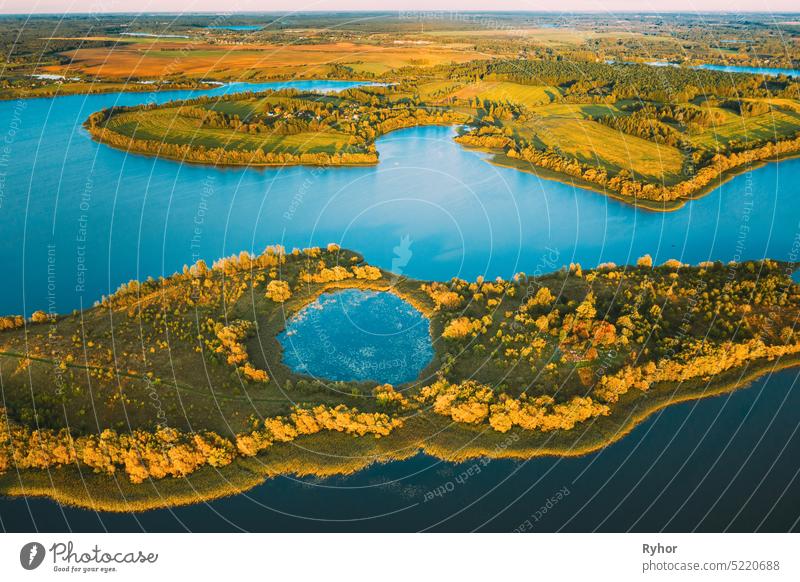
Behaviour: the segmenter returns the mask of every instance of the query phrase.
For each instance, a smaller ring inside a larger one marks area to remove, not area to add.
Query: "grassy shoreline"
[[[800,151],[780,155],[771,160],[764,160],[724,171],[717,179],[687,197],[678,200],[661,202],[642,198],[634,198],[620,194],[611,190],[601,188],[591,182],[537,166],[529,162],[508,157],[501,150],[458,144],[465,149],[487,153],[493,157],[483,160],[492,165],[528,173],[543,179],[553,181],[593,192],[642,210],[659,213],[674,212],[683,208],[687,203],[704,197],[739,175],[746,174],[771,164],[800,157]],[[368,167],[380,165],[379,157],[373,162],[356,163],[352,162],[331,162],[319,164],[297,161],[269,163],[233,163],[229,162],[215,163],[160,153],[156,154],[135,148],[124,149],[106,141],[96,132],[89,132],[93,140],[113,149],[138,156],[161,159],[200,166],[210,166],[219,169],[249,167],[259,168],[304,166],[313,167]],[[454,126],[454,124],[430,124],[441,127]],[[383,135],[390,135],[391,131]]]
[[[486,162],[499,167],[508,168],[535,175],[541,178],[588,190],[642,210],[659,213],[674,212],[680,210],[689,202],[700,199],[714,191],[737,176],[751,172],[770,164],[800,157],[800,151],[778,156],[772,160],[762,160],[752,164],[730,169],[722,173],[718,179],[698,190],[688,197],[675,201],[661,202],[625,196],[613,191],[600,188],[593,183],[544,168],[540,168],[529,162],[510,158],[500,151],[469,146],[462,146],[471,149],[488,153],[493,155]]]
[[[405,426],[388,437],[374,440],[352,438],[339,434],[321,434],[305,437],[298,447],[292,443],[276,446],[253,458],[239,458],[228,466],[216,469],[205,467],[181,479],[167,479],[133,485],[124,478],[112,479],[72,467],[64,467],[49,471],[25,471],[0,475],[0,491],[11,497],[45,497],[62,504],[96,511],[119,512],[137,512],[200,503],[246,492],[272,478],[282,475],[328,477],[353,474],[374,464],[406,460],[418,454],[427,454],[444,461],[458,463],[480,458],[522,460],[548,456],[577,457],[591,454],[622,439],[653,415],[669,406],[727,394],[746,387],[760,377],[800,365],[800,356],[792,356],[773,361],[761,361],[741,369],[731,370],[713,381],[695,383],[687,393],[675,394],[675,386],[662,386],[651,390],[646,407],[640,407],[632,400],[615,408],[611,416],[598,419],[587,429],[576,435],[569,431],[554,434],[530,433],[520,430],[503,435],[485,427],[458,426],[439,416],[423,412],[408,419]],[[517,435],[518,439],[509,445],[509,434]],[[420,443],[420,434],[426,435]]]

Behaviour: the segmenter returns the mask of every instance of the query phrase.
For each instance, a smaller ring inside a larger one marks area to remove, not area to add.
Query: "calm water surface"
[[[800,75],[800,71],[794,69],[746,66],[709,64],[702,64],[691,67],[697,69],[703,69],[734,73],[745,73],[758,75],[777,76],[781,75],[792,76],[796,76]],[[681,67],[679,63],[659,61],[645,63],[655,67]]]
[[[370,262],[399,273],[428,280],[547,272],[574,261],[588,268],[606,261],[629,263],[648,252],[659,262],[673,257],[692,263],[711,259],[790,258],[800,222],[800,160],[787,160],[743,174],[677,212],[662,214],[640,211],[591,192],[485,163],[485,155],[464,150],[452,141],[453,128],[415,128],[392,133],[378,141],[381,164],[367,168],[214,169],[131,155],[94,143],[80,126],[87,116],[100,108],[187,97],[189,92],[79,96],[0,103],[0,259],[5,268],[5,283],[0,289],[0,313],[26,313],[54,306],[59,312],[87,306],[128,279],[171,274],[186,264],[280,243],[290,247],[337,243],[363,253]],[[800,504],[797,476],[798,445],[796,372],[780,373],[732,395],[669,408],[603,452],[578,459],[537,459],[522,464],[495,460],[449,494],[424,503],[425,493],[447,484],[470,466],[449,465],[424,456],[373,468],[350,477],[318,481],[278,478],[240,496],[186,508],[123,517],[63,508],[44,500],[0,500],[0,518],[4,529],[139,529],[360,530],[473,529],[510,530],[530,518],[537,529],[755,529],[784,530],[797,527]],[[565,486],[570,492],[553,510],[533,521],[537,510]],[[294,83],[295,87],[334,90],[351,85],[325,81]],[[268,87],[241,84],[210,91],[219,93]]]
[[[793,69],[762,67],[755,67],[728,65],[703,64],[698,66],[698,68],[721,71],[728,72],[733,72],[757,74],[762,75],[777,76],[781,75],[794,76],[800,75],[800,71]]]
[[[372,381],[397,385],[415,380],[432,359],[433,353],[428,319],[407,302],[392,293],[355,290],[345,290],[323,296],[300,311],[287,322],[286,330],[279,334],[278,338],[284,350],[284,363],[293,370],[322,379],[337,381]]]

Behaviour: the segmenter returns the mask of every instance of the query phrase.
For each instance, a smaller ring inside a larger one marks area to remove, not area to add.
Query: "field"
[[[557,105],[550,107],[539,107],[534,109],[537,118],[520,126],[518,130],[521,135],[534,141],[539,147],[556,149],[582,162],[599,167],[615,173],[625,169],[647,181],[663,181],[669,184],[679,181],[683,158],[679,149],[626,134],[586,118],[587,110],[595,113],[606,108],[598,106]]]
[[[753,117],[742,117],[731,112],[725,111],[725,121],[718,125],[700,134],[691,136],[691,141],[700,147],[713,150],[718,147],[726,147],[735,143],[762,142],[772,140],[789,138],[796,134],[800,125],[800,102],[789,101],[780,104],[781,109],[775,108],[769,112]]]
[[[78,74],[98,76],[107,79],[126,79],[131,77],[149,79],[167,79],[179,76],[199,79],[232,80],[247,80],[285,78],[325,78],[336,71],[336,66],[350,67],[356,74],[378,75],[401,67],[427,67],[454,62],[465,62],[485,55],[443,46],[385,46],[347,42],[306,45],[255,44],[251,45],[214,45],[201,42],[153,39],[144,40],[140,38],[133,42],[123,39],[116,46],[81,48],[64,54],[70,61],[68,65],[54,65],[43,67],[42,71],[68,76]]]
[[[350,136],[343,133],[330,131],[304,132],[289,135],[265,134],[254,135],[222,129],[199,127],[197,120],[181,116],[179,108],[166,108],[143,115],[131,113],[116,116],[108,128],[118,133],[136,139],[152,141],[159,143],[211,148],[222,147],[226,149],[242,151],[287,152],[295,154],[310,153],[333,153],[347,149]]]
[[[392,130],[423,125],[463,123],[470,118],[465,113],[438,108],[421,108],[390,87],[366,86],[334,95],[286,90],[175,102],[163,106],[108,109],[90,116],[85,125],[95,139],[123,150],[184,161],[222,165],[274,165],[297,164],[320,165],[361,165],[378,163],[374,141],[380,136]]]
[[[506,101],[520,104],[529,107],[534,107],[555,101],[561,94],[558,88],[550,86],[524,85],[516,83],[500,81],[485,81],[466,86],[451,94],[459,99],[472,99],[477,97],[481,99],[502,102]]]

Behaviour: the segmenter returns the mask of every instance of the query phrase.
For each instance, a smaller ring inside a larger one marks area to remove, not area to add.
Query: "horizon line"
[[[222,10],[197,11],[153,10],[138,12],[131,10],[102,10],[86,12],[4,12],[0,8],[0,16],[62,16],[67,15],[82,16],[104,14],[115,14],[119,15],[130,14],[143,15],[154,14],[197,15],[214,15],[218,14],[241,15],[280,14],[284,15],[299,14],[348,14],[352,13],[373,14],[395,14],[410,12],[426,14],[457,13],[530,14],[685,14],[727,14],[736,15],[749,14],[800,15],[800,11],[747,10],[741,11],[708,9],[704,10],[565,10],[500,10],[482,9],[450,10],[446,9],[436,10],[403,9],[393,10],[374,10],[360,9],[338,10],[283,10],[261,11],[236,11],[230,12]]]

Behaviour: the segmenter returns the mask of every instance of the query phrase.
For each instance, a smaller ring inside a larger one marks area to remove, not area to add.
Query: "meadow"
[[[116,117],[107,129],[133,138],[161,143],[210,148],[221,147],[242,151],[250,151],[261,149],[268,152],[311,153],[333,153],[346,149],[350,135],[334,131],[314,132],[300,132],[289,135],[252,135],[220,128],[199,127],[195,119],[181,116],[179,108],[167,108],[144,115],[124,114]]]

